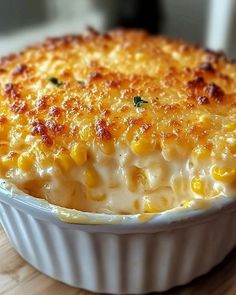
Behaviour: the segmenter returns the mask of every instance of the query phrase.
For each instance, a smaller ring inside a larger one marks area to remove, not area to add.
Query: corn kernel
[[[0,139],[5,140],[6,140],[8,133],[8,129],[10,129],[5,126],[0,126]]]
[[[193,177],[193,179],[191,181],[191,187],[192,191],[196,193],[197,194],[201,195],[205,195],[205,183],[201,178],[197,177]]]
[[[80,136],[82,140],[86,142],[87,141],[89,141],[93,135],[93,130],[91,126],[87,125],[86,125],[82,127],[80,131]]]
[[[96,195],[90,194],[89,197],[91,200],[96,201],[103,201],[107,198],[106,194],[102,194]]]
[[[146,182],[146,175],[144,170],[135,166],[131,167],[130,167],[125,174],[125,180],[128,187],[129,191],[134,192],[136,192],[139,188],[141,186],[145,186]]]
[[[1,145],[0,143],[0,155],[3,155],[7,153],[8,151],[8,144],[6,144],[2,143]]]
[[[236,123],[231,122],[227,124],[224,126],[224,127],[226,131],[232,131],[236,130]]]
[[[68,171],[71,167],[72,168],[74,163],[73,163],[72,159],[69,154],[68,154],[64,152],[61,152],[55,156],[55,159],[58,164],[64,171]]]
[[[189,182],[189,178],[185,176],[175,178],[172,182],[172,188],[175,194],[178,198],[179,199],[186,199],[186,195],[188,195],[190,190]]]
[[[210,119],[209,115],[204,114],[199,117],[199,121],[201,124],[205,126],[209,126],[212,122],[211,117]]]
[[[229,149],[232,154],[236,154],[236,138],[231,137],[227,139],[227,144],[229,144]]]
[[[36,160],[39,164],[40,166],[44,168],[45,167],[52,166],[53,164],[53,158],[47,147],[43,144],[40,144],[36,143],[33,148],[33,150],[32,150],[35,156]]]
[[[100,180],[100,178],[97,172],[94,168],[90,166],[85,169],[84,174],[85,184],[89,187],[95,187],[99,184]]]
[[[198,161],[209,158],[211,153],[210,150],[203,146],[200,146],[196,148],[193,151],[193,156],[194,160]]]
[[[14,167],[16,167],[17,163],[17,159],[18,155],[14,152],[9,152],[7,155],[3,156],[1,160],[2,160],[1,163],[2,161],[2,166],[4,169],[8,169]]]
[[[140,204],[139,200],[135,200],[133,204],[134,209],[138,211],[140,211]]]
[[[236,181],[236,169],[228,167],[222,167],[214,166],[212,170],[212,176],[215,180],[226,183],[231,183],[235,181]]]
[[[155,146],[154,142],[150,141],[151,140],[144,137],[142,137],[137,140],[133,140],[131,143],[131,149],[134,154],[139,155],[145,155],[150,153],[154,151],[155,147]]]
[[[169,209],[170,207],[169,201],[168,199],[169,197],[164,196],[166,195],[159,195],[158,197],[155,195],[145,195],[143,199],[144,203],[143,204],[144,213],[155,213],[164,211]],[[167,191],[166,191],[167,193],[169,192]]]
[[[28,121],[27,117],[22,114],[18,116],[17,121],[20,125],[26,126],[28,122]]]
[[[232,144],[229,148],[232,154],[236,154],[236,144]]]
[[[157,206],[154,205],[149,198],[144,197],[144,212],[147,213],[155,213],[159,211],[157,207]]]
[[[18,168],[24,171],[29,171],[31,170],[33,166],[35,161],[34,156],[34,154],[30,152],[25,152],[23,153],[19,156],[19,157],[17,161]]]
[[[114,153],[114,146],[113,142],[109,141],[110,142],[103,142],[99,144],[101,145],[99,145],[102,152],[107,155],[110,155]]]
[[[75,144],[71,149],[70,154],[71,158],[75,161],[75,163],[79,166],[83,165],[87,160],[87,148],[84,146],[79,144]]]
[[[135,60],[140,61],[140,60],[144,60],[145,58],[145,54],[141,52],[137,52],[135,55]]]

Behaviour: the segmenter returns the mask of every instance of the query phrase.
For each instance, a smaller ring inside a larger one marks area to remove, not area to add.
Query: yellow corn
[[[204,126],[209,126],[212,122],[212,120],[209,115],[204,114],[199,117],[199,122]]]
[[[229,145],[229,149],[232,154],[236,154],[236,139],[232,138],[229,138],[227,141],[227,142]]]
[[[94,201],[103,201],[107,198],[106,194],[102,194],[96,195],[91,194],[90,196],[89,194],[89,198]]]
[[[134,154],[139,155],[145,155],[150,153],[154,151],[155,147],[155,143],[149,139],[145,138],[146,137],[142,137],[137,140],[134,139],[131,143],[131,149]]]
[[[46,145],[39,143],[38,143],[34,145],[33,150],[32,150],[35,156],[36,160],[39,164],[40,166],[44,168],[44,167],[48,167],[53,165],[53,158],[50,152],[46,146]]]
[[[87,160],[87,148],[83,145],[81,145],[77,143],[72,147],[70,152],[70,156],[75,162],[78,166],[80,166],[84,164]]]
[[[65,152],[61,152],[55,156],[56,163],[65,171],[67,171],[71,168],[72,168],[74,163],[73,163],[72,159],[69,154],[68,154]]]
[[[151,200],[149,199],[151,198],[148,198],[144,197],[144,213],[155,213],[159,211],[157,207],[158,206],[155,206]]]
[[[139,61],[144,60],[145,60],[145,54],[141,52],[137,52],[135,55],[135,60]]]
[[[0,143],[0,155],[2,155],[7,154],[8,150],[8,144],[6,144],[2,143],[1,145]]]
[[[17,164],[18,168],[24,171],[30,171],[32,168],[35,162],[34,154],[31,152],[26,152],[22,153],[19,157],[17,161]]]
[[[21,114],[22,115],[18,116],[17,121],[19,124],[24,126],[27,125],[28,121],[27,117],[25,115]]]
[[[91,126],[89,125],[84,125],[80,130],[80,136],[82,140],[86,142],[90,140],[92,138],[93,134],[93,130]]]
[[[203,146],[200,146],[196,148],[193,151],[193,157],[195,161],[198,161],[209,158],[211,153],[210,150]]]
[[[193,179],[191,181],[191,187],[192,191],[196,193],[197,194],[201,195],[205,195],[205,183],[201,178],[197,177],[193,177]]]
[[[169,199],[164,196],[144,196],[143,201],[144,199],[144,213],[155,213],[160,212],[166,210],[171,207],[170,206],[168,200]]]
[[[139,189],[140,185],[144,186],[146,183],[146,178],[145,171],[142,169],[135,166],[134,166],[127,170],[126,174],[125,172],[125,177],[126,183],[128,187],[129,191],[134,192],[135,192]]]
[[[185,199],[187,194],[188,194],[189,190],[189,181],[188,177],[183,176],[175,178],[172,184],[172,188],[176,196],[180,199]]]
[[[138,211],[140,211],[140,204],[139,200],[135,200],[133,204],[134,209]]]
[[[229,147],[232,154],[236,154],[236,143],[234,144],[233,144]]]
[[[108,142],[104,142],[100,143],[100,148],[103,153],[107,155],[110,155],[114,153],[114,143],[110,141]]]
[[[92,166],[88,167],[87,167],[84,172],[84,176],[85,184],[89,187],[95,187],[99,184],[100,180],[100,178],[97,172],[94,167],[90,167]]]
[[[2,126],[1,124],[0,129],[0,139],[6,140],[8,133],[8,129],[10,129],[6,126]]]
[[[236,123],[231,122],[227,124],[224,126],[224,127],[226,131],[232,131],[236,130]]]
[[[3,156],[1,160],[2,160],[1,163],[2,161],[2,166],[4,169],[8,169],[16,166],[17,162],[17,158],[18,156],[17,154],[13,152],[9,152],[7,155]]]
[[[214,166],[212,170],[212,176],[215,180],[226,183],[231,183],[235,181],[236,181],[236,170],[235,168],[227,167],[222,167]]]

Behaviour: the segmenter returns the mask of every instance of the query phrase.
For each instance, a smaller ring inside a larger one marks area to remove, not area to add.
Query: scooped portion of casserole
[[[29,47],[18,54],[5,57],[0,60],[0,177],[15,184],[19,188],[30,195],[48,200],[51,203],[64,207],[94,212],[128,214],[148,212],[160,212],[180,206],[191,206],[192,201],[198,199],[209,199],[221,196],[236,197],[236,63],[228,61],[223,55],[178,41],[149,35],[142,31],[129,31],[118,30],[102,34],[92,31],[89,34],[48,39],[44,43]]]

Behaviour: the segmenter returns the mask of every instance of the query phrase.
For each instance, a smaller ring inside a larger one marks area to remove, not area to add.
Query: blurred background
[[[236,58],[236,0],[127,0],[38,0],[0,0],[0,56],[20,49],[25,46],[50,36],[55,36],[65,34],[83,32],[88,25],[102,31],[117,27],[134,27],[143,28],[153,33],[159,33],[167,35],[174,38],[180,38],[195,43],[199,43],[206,47],[217,50],[222,50],[231,58]]]

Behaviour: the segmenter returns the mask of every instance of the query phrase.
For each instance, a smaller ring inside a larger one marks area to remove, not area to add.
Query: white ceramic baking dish
[[[133,293],[139,294],[154,291],[163,291],[178,285],[186,284],[194,278],[207,272],[224,258],[236,244],[236,201],[225,198],[221,198],[214,200],[208,208],[195,210],[184,209],[153,215],[131,215],[121,216],[76,212],[72,210],[61,210],[50,205],[46,202],[28,196],[16,190],[10,185],[2,181],[0,192],[0,213],[2,225],[11,243],[22,257],[37,269],[49,276],[73,286],[97,292],[126,294]],[[67,219],[75,223],[66,223],[59,219]]]

